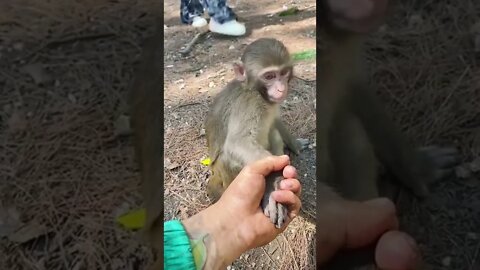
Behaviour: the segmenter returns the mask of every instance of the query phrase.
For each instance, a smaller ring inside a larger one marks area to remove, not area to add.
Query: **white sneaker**
[[[202,17],[197,16],[193,18],[192,26],[195,27],[202,27],[206,25],[207,25],[207,21],[206,19]]]
[[[240,23],[236,20],[229,21],[222,24],[221,24],[217,22],[212,18],[210,20],[209,27],[209,31],[225,35],[236,36],[241,36],[245,34],[246,30],[245,25],[241,23]]]

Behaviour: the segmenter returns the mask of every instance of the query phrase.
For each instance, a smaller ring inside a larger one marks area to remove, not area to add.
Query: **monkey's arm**
[[[261,121],[260,116],[258,115],[253,115],[248,118],[241,115],[233,116],[229,122],[228,131],[223,149],[223,150],[228,156],[241,163],[240,166],[243,167],[250,163],[272,155],[269,151],[266,150],[265,146],[258,142],[257,138],[260,132],[258,125],[253,125],[252,123]]]
[[[277,118],[275,121],[275,126],[276,128],[279,132],[284,142],[291,151],[297,155],[301,154],[300,153],[300,147],[297,141],[290,133],[285,126],[281,120]]]
[[[225,143],[224,150],[227,154],[229,156],[241,163],[241,167],[258,160],[272,155],[269,151],[265,150],[265,148],[258,143],[254,138],[248,137],[242,137],[235,135],[231,135],[233,136],[228,136]]]

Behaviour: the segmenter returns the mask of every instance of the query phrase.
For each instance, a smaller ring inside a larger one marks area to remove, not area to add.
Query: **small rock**
[[[76,97],[72,94],[70,94],[72,93],[68,94],[68,97],[69,101],[75,104],[77,101]]]
[[[10,104],[5,104],[3,107],[3,111],[7,113],[10,113],[12,109],[12,105]]]
[[[209,84],[210,89],[211,88],[215,87],[215,84],[212,80]]]
[[[475,52],[480,52],[480,34],[476,34],[478,35],[475,35],[474,42],[474,46],[475,46],[474,48]]]
[[[470,29],[471,34],[476,35],[480,35],[480,21],[478,22],[475,23],[475,25],[474,23]]]
[[[474,172],[479,172],[480,170],[480,157],[479,157],[475,159],[469,164],[469,168],[472,172],[476,173]]]
[[[478,239],[478,235],[476,233],[470,232],[468,233],[467,234],[467,238],[472,240],[476,240]]]
[[[168,29],[168,27],[165,23],[164,25],[164,29]]]
[[[20,42],[17,42],[13,44],[13,49],[19,51],[23,50],[24,48],[24,44]]]
[[[230,45],[228,49],[230,50],[234,50],[235,48],[235,46],[234,45]]]
[[[423,23],[423,19],[420,14],[416,14],[412,15],[409,19],[409,22],[408,23],[410,27],[415,26],[421,25]]]
[[[185,79],[180,79],[174,82],[175,84],[179,84],[185,81],[183,80]]]
[[[471,171],[463,166],[461,165],[462,166],[457,166],[455,169],[455,173],[458,178],[469,178],[471,175]]]
[[[442,264],[447,267],[450,266],[451,262],[451,257],[449,256],[446,257],[442,259]]]
[[[185,89],[186,84],[184,83],[183,83],[179,85],[179,89],[181,90]]]
[[[116,136],[123,136],[132,134],[132,130],[130,124],[130,117],[125,115],[120,115],[117,119],[114,125],[115,133]]]
[[[203,127],[200,131],[200,136],[204,136],[206,133],[205,129]]]

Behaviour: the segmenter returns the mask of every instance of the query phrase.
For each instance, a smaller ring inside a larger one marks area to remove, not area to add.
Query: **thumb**
[[[273,172],[280,171],[290,163],[288,155],[278,156],[273,156],[273,155],[254,162],[244,167],[239,174],[232,183],[231,186],[236,186],[235,190],[248,192],[250,197],[256,197],[262,195],[265,189],[265,177]]]
[[[274,155],[267,157],[252,163],[246,167],[247,172],[253,174],[259,174],[265,177],[271,173],[274,172],[282,170],[284,167],[290,164],[290,161],[289,156],[285,155],[279,156],[272,156]]]

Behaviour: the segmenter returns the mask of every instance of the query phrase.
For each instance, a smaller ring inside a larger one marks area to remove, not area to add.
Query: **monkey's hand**
[[[460,162],[458,151],[456,148],[450,147],[426,146],[427,147],[422,147],[417,150],[418,155],[417,156],[419,162],[417,162],[416,174],[421,184],[414,189],[415,194],[420,197],[425,197],[428,193],[428,185],[444,178],[452,174],[454,170],[454,167]]]
[[[278,228],[282,227],[286,221],[288,214],[287,207],[282,204],[275,201],[272,196],[272,192],[280,189],[280,183],[284,178],[281,172],[275,172],[266,177],[266,185],[265,192],[263,198],[261,202],[261,207],[265,215],[270,218],[271,222]]]

